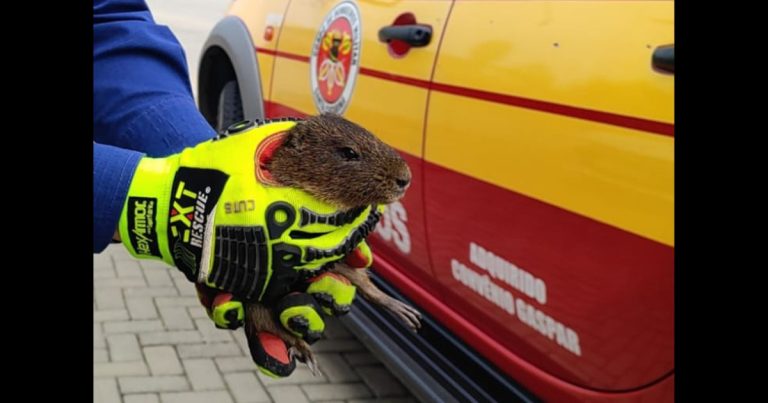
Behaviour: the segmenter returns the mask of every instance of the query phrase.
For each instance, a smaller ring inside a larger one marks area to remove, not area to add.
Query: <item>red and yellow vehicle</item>
[[[397,322],[361,301],[346,321],[421,400],[498,401],[524,400],[571,401],[672,401],[674,389],[673,327],[674,229],[673,225],[674,83],[673,1],[551,1],[433,0],[429,1],[237,0],[210,36],[203,52],[199,75],[199,103],[204,116],[220,127],[239,118],[302,116],[328,111],[339,113],[365,127],[402,152],[413,172],[413,184],[403,201],[390,206],[372,241],[378,285],[417,306],[426,315],[424,331],[409,336]]]

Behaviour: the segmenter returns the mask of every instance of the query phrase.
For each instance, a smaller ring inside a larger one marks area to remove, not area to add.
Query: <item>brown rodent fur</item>
[[[364,128],[337,115],[323,114],[300,122],[288,132],[282,146],[275,151],[267,167],[274,179],[282,185],[302,189],[316,198],[344,210],[375,204],[389,204],[401,198],[411,179],[411,170],[399,154]]]
[[[265,165],[273,180],[280,185],[302,189],[316,198],[344,210],[375,204],[388,204],[396,201],[402,197],[410,183],[411,173],[406,163],[398,153],[367,130],[337,115],[323,114],[300,121],[286,134],[283,142]],[[386,295],[371,282],[366,270],[353,268],[343,263],[336,263],[330,271],[347,278],[364,298],[391,311],[413,330],[420,328],[420,314],[412,307]],[[269,309],[259,303],[247,303],[246,308],[246,332],[252,337],[263,331],[273,333],[288,343],[295,355],[316,371],[316,364],[308,344],[285,330],[274,320],[274,316]]]

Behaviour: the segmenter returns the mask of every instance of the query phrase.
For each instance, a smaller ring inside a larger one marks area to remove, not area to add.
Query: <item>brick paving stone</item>
[[[214,344],[187,344],[178,346],[178,353],[181,358],[205,358],[216,357],[237,356],[241,356],[241,351],[235,343],[216,343]]]
[[[239,372],[257,370],[257,368],[253,362],[252,358],[250,356],[246,357],[239,356],[237,357],[225,357],[215,358],[215,362],[221,372]]]
[[[159,403],[159,399],[158,395],[154,394],[128,394],[123,396],[124,403]]]
[[[253,373],[230,373],[224,375],[225,380],[229,388],[237,403],[255,403],[270,402],[271,400],[264,388]]]
[[[111,265],[111,263],[110,262],[110,266],[99,269],[95,268],[94,266],[93,277],[94,279],[105,278],[115,278],[117,277],[116,273],[114,269]]]
[[[169,297],[178,296],[178,290],[174,287],[147,287],[145,288],[128,288],[123,290],[123,294],[127,297],[136,296],[165,297]]]
[[[186,391],[190,389],[187,379],[183,376],[143,376],[141,377],[120,377],[118,380],[122,393],[158,392]]]
[[[278,385],[267,388],[269,393],[275,403],[308,403],[310,402],[299,386],[293,385],[286,385],[276,386]]]
[[[204,358],[202,359],[187,359],[183,360],[183,365],[187,376],[192,386],[193,390],[208,390],[225,389],[225,384],[213,360],[208,358]]]
[[[115,379],[111,378],[105,379],[94,379],[93,390],[94,403],[121,403],[121,397]]]
[[[197,297],[188,296],[186,297],[178,296],[180,297],[157,297],[155,300],[157,307],[163,307],[186,306],[199,306],[200,303]]]
[[[109,310],[96,310],[93,314],[93,318],[94,322],[117,321],[121,321],[130,320],[129,315],[127,310],[123,309],[111,309]]]
[[[208,318],[202,319],[195,319],[195,323],[198,330],[202,334],[204,341],[208,343],[223,342],[232,342],[233,340],[231,335],[232,331],[223,329],[216,328],[213,321]]]
[[[182,375],[184,372],[174,347],[170,346],[153,346],[151,347],[144,347],[144,355],[150,369],[150,373],[153,375]]]
[[[177,270],[164,262],[156,260],[138,260],[140,265],[145,272],[150,271],[166,271]]]
[[[121,333],[137,333],[163,330],[163,326],[160,320],[134,320],[130,321],[110,322],[104,323],[104,334]]]
[[[168,268],[163,270],[146,270],[142,273],[146,279],[149,286],[152,287],[168,287],[175,286],[168,272]]]
[[[125,309],[125,305],[122,293],[118,290],[106,288],[102,289],[95,287],[94,290],[94,296],[98,310],[121,309]]]
[[[104,252],[106,253],[93,254],[93,267],[94,271],[100,271],[114,268],[114,264],[111,257],[110,253]]]
[[[206,311],[202,306],[198,306],[196,307],[188,307],[189,314],[192,319],[207,318],[208,318],[208,316]]]
[[[142,333],[138,333],[141,346],[172,344],[185,344],[198,343],[202,342],[202,336],[197,330],[182,330],[180,331],[161,331]]]
[[[102,329],[101,323],[93,323],[93,348],[106,348],[106,343]]]
[[[194,330],[195,326],[186,307],[163,307],[159,309],[160,315],[167,330]]]
[[[161,393],[161,403],[234,403],[229,393],[225,391],[208,391],[206,392],[193,392],[171,393]]]
[[[107,350],[105,349],[94,349],[93,352],[93,362],[96,363],[101,363],[108,362],[109,360],[109,355]]]
[[[96,289],[119,288],[142,287],[146,286],[146,283],[143,277],[131,277],[121,278],[100,278],[94,279],[94,286]]]
[[[138,340],[135,334],[113,334],[106,337],[112,362],[118,362],[141,361],[143,360],[142,352],[139,346]]]
[[[189,282],[186,278],[173,278],[172,280],[176,288],[181,296],[190,296],[197,297],[197,293],[194,285]]]
[[[120,362],[94,363],[93,371],[95,378],[104,377],[131,376],[148,375],[149,373],[147,366],[143,361],[136,361],[134,362]]]
[[[115,262],[115,270],[119,278],[142,277],[142,269],[139,265],[137,261],[133,260],[120,260]]]
[[[131,319],[155,319],[159,317],[153,301],[153,298],[149,296],[130,296],[125,298],[125,300]]]
[[[302,389],[311,401],[319,400],[342,399],[347,399],[367,397],[371,396],[371,393],[363,383],[350,383],[348,384],[324,384],[310,385],[306,384],[301,386]]]

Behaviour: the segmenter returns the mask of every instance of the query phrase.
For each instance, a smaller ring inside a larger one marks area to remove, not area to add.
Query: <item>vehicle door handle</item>
[[[381,28],[378,33],[379,40],[383,42],[389,42],[392,40],[400,40],[414,47],[422,47],[426,46],[430,43],[432,35],[432,27],[424,24],[413,24],[409,25],[394,25]]]
[[[655,69],[666,72],[674,73],[674,44],[670,45],[665,45],[657,47],[654,51],[652,57],[652,65]]]

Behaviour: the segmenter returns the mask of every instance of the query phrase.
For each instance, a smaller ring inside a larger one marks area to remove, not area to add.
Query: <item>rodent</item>
[[[393,149],[364,128],[338,115],[332,114],[322,114],[298,121],[287,133],[264,167],[277,185],[299,188],[316,198],[345,211],[373,204],[389,204],[400,199],[410,185],[411,172],[405,160]],[[348,279],[366,299],[391,311],[414,331],[420,328],[420,313],[412,307],[386,295],[371,282],[366,270],[353,268],[343,263],[337,263],[329,270]],[[294,355],[309,366],[314,373],[318,367],[307,343],[286,331],[274,320],[274,316],[269,309],[258,303],[248,302],[246,306],[246,330],[250,338],[263,331],[273,333],[288,343]]]
[[[281,185],[302,189],[316,198],[344,210],[375,204],[389,204],[401,198],[411,181],[411,171],[401,156],[393,149],[362,127],[337,115],[322,114],[297,123],[287,134],[282,145],[275,152],[267,167],[275,180]]]

